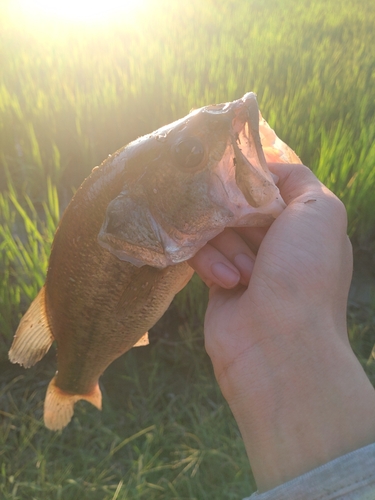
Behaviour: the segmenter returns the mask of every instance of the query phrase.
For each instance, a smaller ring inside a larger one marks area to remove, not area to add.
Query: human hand
[[[346,305],[352,270],[351,246],[346,233],[346,213],[342,204],[307,168],[300,165],[270,165],[270,169],[279,177],[279,188],[288,207],[268,229],[252,228],[228,229],[203,248],[189,263],[210,287],[210,298],[205,321],[205,335],[206,349],[211,358],[219,385],[239,425],[259,490],[266,490],[334,458],[375,440],[375,393],[349,346],[346,329]]]

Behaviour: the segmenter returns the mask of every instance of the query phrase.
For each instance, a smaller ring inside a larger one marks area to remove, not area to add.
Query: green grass
[[[43,402],[47,384],[55,369],[55,353],[50,353],[45,360],[28,370],[4,366],[0,380],[0,448],[1,452],[0,497],[5,500],[75,500],[79,498],[90,500],[126,500],[134,498],[188,500],[240,499],[254,491],[255,487],[240,434],[228,407],[222,397],[215,381],[210,362],[204,352],[202,328],[190,327],[198,318],[182,316],[177,307],[172,307],[164,321],[152,331],[150,346],[132,350],[109,367],[101,381],[103,396],[103,411],[99,412],[86,402],[77,403],[72,423],[62,432],[54,433],[45,429],[42,422]],[[352,316],[350,335],[359,357],[371,380],[375,383],[375,364],[369,341],[369,329],[374,328],[375,308],[371,315]]]
[[[186,114],[191,108],[238,98],[251,89],[257,93],[262,113],[273,128],[347,205],[352,242],[373,249],[375,166],[375,13],[372,0],[306,0],[192,1],[183,3],[159,0],[135,23],[123,21],[91,28],[70,29],[52,26],[45,32],[30,27],[21,18],[0,14],[0,368],[0,499],[61,500],[187,499],[238,499],[251,493],[255,487],[239,432],[214,380],[210,362],[204,352],[202,328],[207,292],[196,277],[177,297],[171,310],[155,329],[151,346],[134,350],[115,362],[102,377],[104,405],[102,414],[85,402],[78,404],[72,423],[62,433],[50,433],[41,422],[45,389],[56,368],[54,352],[30,370],[10,366],[4,359],[17,323],[44,281],[50,245],[58,219],[73,191],[96,164],[129,141]],[[349,310],[350,339],[371,381],[375,383],[374,343],[375,339],[375,304]]]
[[[280,0],[235,2],[228,0],[184,3],[161,0],[153,3],[137,22],[114,21],[109,29],[100,25],[93,28],[70,29],[53,27],[48,31],[27,27],[20,16],[15,19],[4,15],[0,32],[0,55],[2,62],[0,81],[0,183],[7,167],[18,192],[27,192],[33,200],[43,200],[46,190],[46,178],[50,177],[60,190],[78,186],[91,169],[108,155],[134,138],[186,114],[192,107],[231,100],[250,90],[257,91],[262,112],[281,137],[295,149],[306,164],[316,171],[320,178],[345,201],[349,214],[350,234],[359,236],[375,224],[370,193],[374,191],[375,79],[373,63],[375,56],[374,30],[375,14],[371,0],[332,1]]]
[[[47,201],[36,208],[27,194],[18,201],[15,191],[10,184],[8,193],[0,194],[0,315],[0,358],[4,358],[10,342],[16,328],[22,312],[26,309],[44,283],[53,236],[60,217],[59,202],[56,188],[47,181]]]
[[[0,446],[1,456],[0,495],[2,499],[71,500],[78,499],[103,500],[140,498],[161,499],[192,499],[241,498],[252,491],[254,486],[244,448],[239,432],[215,382],[210,363],[204,352],[201,332],[187,332],[189,325],[181,324],[179,334],[166,332],[148,347],[136,349],[113,364],[102,378],[102,386],[104,398],[102,414],[86,403],[77,404],[73,421],[63,432],[53,433],[45,429],[41,421],[43,400],[47,382],[53,372],[53,358],[26,372],[21,369],[2,373]],[[189,333],[189,342],[184,338]]]

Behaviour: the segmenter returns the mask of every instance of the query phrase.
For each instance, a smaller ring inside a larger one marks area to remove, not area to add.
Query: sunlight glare
[[[98,22],[116,17],[119,15],[132,16],[136,12],[142,10],[145,6],[147,0],[19,0],[18,3],[20,9],[24,12],[26,16],[36,19],[47,18],[66,22],[77,23],[87,23]]]

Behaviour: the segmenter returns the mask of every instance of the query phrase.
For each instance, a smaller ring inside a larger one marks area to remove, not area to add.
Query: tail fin
[[[48,429],[57,431],[63,429],[70,421],[74,412],[74,404],[80,400],[86,400],[100,410],[102,406],[102,396],[98,383],[92,392],[88,394],[70,394],[59,389],[56,385],[56,375],[51,381],[48,387],[44,407],[44,421],[45,425]]]
[[[15,335],[9,354],[9,358],[12,363],[18,363],[27,368],[31,367],[43,357],[49,349],[54,339],[47,318],[45,303],[45,287],[43,286],[39,293],[32,303],[27,311],[21,320]]]

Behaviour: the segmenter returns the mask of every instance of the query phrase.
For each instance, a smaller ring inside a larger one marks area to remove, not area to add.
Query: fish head
[[[247,93],[243,98],[229,103],[207,106],[193,111],[185,117],[133,142],[120,153],[126,172],[120,194],[108,204],[105,220],[98,237],[98,243],[116,256],[137,266],[148,265],[161,268],[188,260],[211,239],[227,227],[254,226],[268,226],[281,213],[285,206],[265,159],[259,133],[260,114],[255,94]]]

